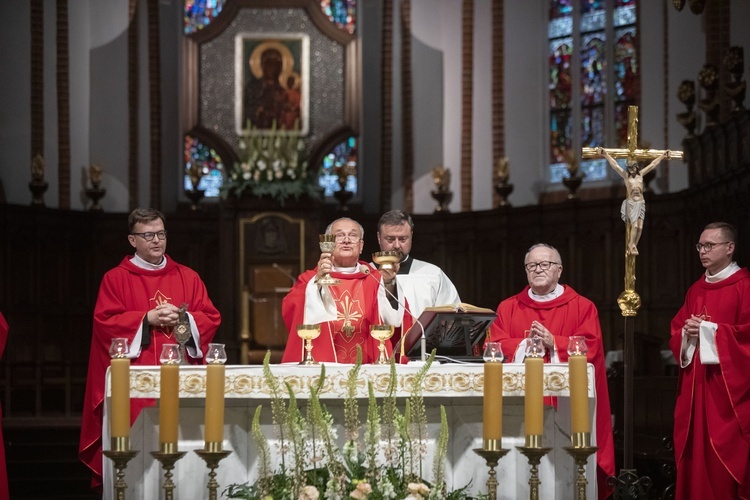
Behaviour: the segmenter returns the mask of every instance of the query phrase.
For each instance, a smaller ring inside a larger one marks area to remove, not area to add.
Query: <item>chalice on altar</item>
[[[316,339],[320,334],[320,324],[299,324],[297,327],[297,333],[299,337],[305,341],[305,348],[306,354],[304,359],[298,364],[308,366],[318,364],[314,359],[312,355],[312,340]]]
[[[373,262],[379,266],[379,269],[390,270],[394,270],[394,264],[399,262],[402,257],[402,253],[397,250],[395,251],[382,251],[373,253],[372,256]]]
[[[321,234],[319,237],[319,244],[321,252],[331,253],[335,248],[336,240],[335,242],[336,235],[332,234]],[[317,284],[327,286],[340,284],[340,280],[330,276],[330,273],[325,273],[323,277],[317,280]]]
[[[394,333],[394,325],[377,324],[375,325],[371,325],[370,332],[372,337],[379,341],[379,356],[375,364],[386,364],[389,362],[386,354],[385,341],[391,338]]]

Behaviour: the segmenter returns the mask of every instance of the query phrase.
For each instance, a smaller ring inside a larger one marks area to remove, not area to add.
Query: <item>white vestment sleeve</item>
[[[381,283],[378,289],[378,306],[380,316],[384,324],[391,325],[398,327],[402,325],[403,315],[403,308],[401,304],[401,299],[397,298],[395,300],[399,303],[396,309],[394,309],[389,300],[390,295],[386,290],[381,277]],[[404,293],[400,286],[397,277],[396,282],[398,289],[397,297],[403,297]]]
[[[715,338],[715,334],[718,328],[718,324],[705,320],[700,323],[699,332],[700,358],[703,365],[714,364],[719,364],[719,358]]]
[[[680,367],[684,368],[689,365],[692,361],[696,348],[697,344],[697,340],[686,335],[683,328],[680,355]]]
[[[194,358],[203,358],[203,353],[200,347],[201,345],[200,333],[198,329],[197,325],[191,313],[187,312],[190,324],[192,338],[193,338],[196,347],[189,346],[185,345],[188,355]]]
[[[317,324],[329,321],[335,321],[337,318],[337,311],[335,302],[330,292],[326,286],[319,287],[312,279],[306,284],[303,320],[305,324]]]

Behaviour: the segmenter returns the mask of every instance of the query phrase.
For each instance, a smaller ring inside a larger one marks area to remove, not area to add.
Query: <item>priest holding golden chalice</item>
[[[380,271],[373,265],[359,259],[364,246],[364,230],[360,224],[349,218],[340,218],[329,225],[324,233],[335,243],[330,251],[322,250],[316,267],[301,274],[294,286],[282,302],[282,313],[288,332],[288,340],[281,362],[306,362],[308,358],[305,346],[307,339],[303,340],[298,333],[299,325],[319,325],[320,335],[311,340],[311,359],[319,363],[330,362],[351,364],[356,361],[358,348],[362,349],[363,363],[373,363],[380,359],[381,340],[374,338],[371,334],[371,327],[375,325],[398,325],[399,316],[389,303]],[[390,340],[384,339],[382,344],[385,350],[385,356],[390,357],[392,349]],[[309,328],[304,328],[300,332],[308,338]]]
[[[447,305],[458,306],[461,302],[457,290],[451,281],[440,268],[430,263],[415,259],[410,255],[413,239],[414,223],[410,215],[401,210],[392,210],[382,215],[378,223],[377,231],[378,243],[381,251],[373,254],[373,262],[378,265],[392,310],[396,312],[398,318],[392,324],[396,325],[396,329],[390,341],[393,346],[397,345],[402,333],[407,331],[426,308]],[[407,353],[397,352],[399,358]],[[400,255],[397,261],[394,255]]]

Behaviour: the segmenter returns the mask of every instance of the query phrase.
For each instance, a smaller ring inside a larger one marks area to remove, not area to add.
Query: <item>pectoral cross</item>
[[[640,305],[640,298],[634,289],[635,285],[635,259],[638,254],[637,245],[642,232],[645,213],[644,185],[643,176],[655,168],[664,159],[683,159],[683,153],[679,151],[639,149],[637,133],[638,125],[638,106],[628,106],[628,132],[626,149],[610,148],[582,148],[582,159],[606,158],[609,164],[624,180],[627,196],[623,203],[621,210],[621,215],[626,225],[626,247],[625,290],[618,299],[618,303],[624,316],[635,316]],[[623,169],[615,160],[625,158],[627,163],[627,170]],[[639,167],[639,162],[653,160],[650,164],[642,168]]]

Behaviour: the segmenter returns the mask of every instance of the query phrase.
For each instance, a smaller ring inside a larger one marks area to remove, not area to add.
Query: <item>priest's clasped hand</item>
[[[548,329],[543,325],[537,321],[533,321],[531,325],[529,336],[532,337],[537,337],[541,338],[543,344],[548,350],[552,351],[554,347],[554,337]]]
[[[158,305],[147,313],[148,323],[155,326],[175,326],[179,318],[179,308],[173,304],[167,303],[163,303]]]
[[[691,317],[685,321],[685,324],[683,328],[683,331],[686,336],[690,338],[697,338],[699,334],[700,325],[704,318],[696,315],[691,315]]]

